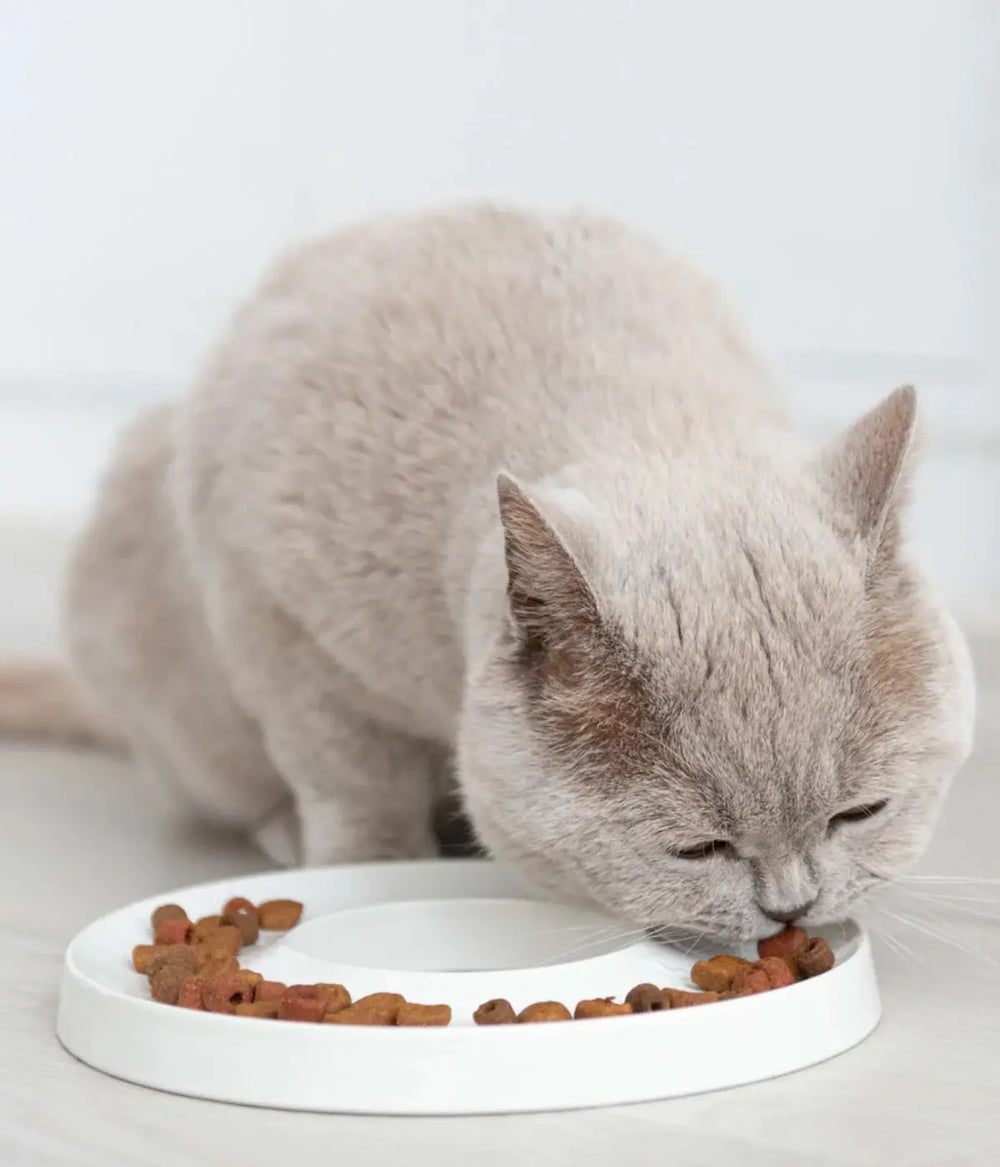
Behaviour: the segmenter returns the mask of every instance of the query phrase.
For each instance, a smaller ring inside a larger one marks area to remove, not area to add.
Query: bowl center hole
[[[359,967],[419,971],[483,971],[537,967],[588,959],[625,948],[636,942],[627,925],[597,910],[579,906],[520,899],[453,899],[386,903],[346,909],[303,924],[288,936],[287,943],[305,954]]]

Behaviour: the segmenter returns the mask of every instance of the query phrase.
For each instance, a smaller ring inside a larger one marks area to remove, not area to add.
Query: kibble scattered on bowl
[[[227,900],[221,913],[192,920],[179,904],[162,904],[151,914],[152,943],[137,944],[132,950],[132,968],[147,977],[153,1001],[198,1011],[292,1022],[366,1026],[443,1027],[451,1023],[452,1011],[449,1005],[408,1002],[401,993],[377,992],[354,1000],[344,985],[327,983],[289,985],[264,979],[261,974],[241,966],[238,955],[258,942],[260,931],[288,931],[300,921],[304,905],[291,899],[272,900],[258,905],[239,895]],[[482,1003],[472,1017],[477,1026],[486,1026],[594,1019],[666,1011],[770,992],[825,973],[835,964],[835,955],[825,939],[809,936],[802,928],[790,927],[759,942],[757,962],[729,953],[696,962],[689,973],[694,990],[642,983],[629,990],[621,1004],[612,996],[579,1000],[573,1012],[560,1001],[534,1002],[517,1012],[509,1001],[499,997]]]
[[[474,1014],[474,1020],[477,1025],[514,1024],[517,1020],[517,1015],[510,1002],[505,999],[493,999],[480,1005]]]
[[[553,1001],[547,1001],[530,1004],[517,1015],[517,1023],[534,1023],[564,1021],[572,1021],[572,1016],[566,1006],[559,1002]]]

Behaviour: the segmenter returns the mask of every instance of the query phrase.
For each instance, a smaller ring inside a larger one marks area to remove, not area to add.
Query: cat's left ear
[[[912,386],[906,386],[897,390],[848,429],[825,454],[822,460],[822,472],[834,495],[852,518],[855,532],[868,547],[872,557],[886,540],[894,541],[898,534],[898,514],[906,498],[917,414],[917,396]]]
[[[520,484],[507,474],[501,474],[496,482],[508,577],[508,599],[510,616],[525,646],[540,650],[554,650],[575,640],[581,632],[594,626],[599,621],[596,600],[575,558],[564,541]]]

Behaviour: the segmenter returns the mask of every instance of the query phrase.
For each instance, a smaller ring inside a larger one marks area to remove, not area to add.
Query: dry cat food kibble
[[[259,917],[257,911],[242,911],[226,912],[221,918],[221,925],[236,927],[240,933],[243,946],[251,946],[257,943],[259,936]]]
[[[450,1024],[452,1012],[449,1005],[423,1005],[404,1002],[398,1008],[394,1022],[398,1026],[446,1026]]]
[[[561,1002],[547,1001],[530,1005],[521,1011],[517,1016],[517,1022],[522,1023],[550,1022],[559,1021],[568,1021],[572,1020],[570,1012]]]
[[[193,923],[180,904],[163,904],[150,917],[155,943],[136,945],[132,950],[132,968],[148,977],[152,1000],[192,1010],[273,1020],[358,1026],[441,1027],[451,1024],[451,1006],[409,1002],[399,993],[378,992],[353,1000],[344,985],[327,983],[287,985],[240,966],[239,952],[257,943],[260,930],[285,931],[299,923],[304,905],[294,900],[273,900],[257,905],[242,896],[227,900],[220,914],[200,917]],[[750,961],[734,954],[722,954],[694,963],[689,976],[697,991],[644,983],[630,989],[621,1004],[611,996],[579,1000],[573,1014],[559,1001],[535,1002],[517,1012],[508,1000],[496,997],[477,1007],[472,1020],[479,1026],[595,1019],[672,1010],[766,993],[830,971],[836,956],[825,939],[809,936],[802,928],[790,927],[757,943],[758,961]]]
[[[257,984],[255,991],[255,1000],[260,1001],[280,1001],[288,985],[281,982],[262,980]]]
[[[165,950],[167,946],[158,946],[150,944],[140,944],[133,947],[132,952],[132,964],[135,971],[142,974],[147,972],[149,965],[156,956]]]
[[[788,962],[780,957],[771,956],[763,958],[756,963],[755,967],[766,974],[770,989],[785,987],[795,983],[796,978]]]
[[[179,944],[168,946],[151,960],[146,971],[147,976],[151,977],[163,967],[170,965],[182,968],[190,975],[199,971],[200,962],[197,953],[189,946]]]
[[[399,994],[383,992],[364,996],[344,1009],[326,1013],[322,1020],[327,1023],[351,1025],[386,1026],[394,1025],[400,1008],[405,1003],[405,998]]]
[[[748,996],[763,992],[771,991],[771,984],[766,972],[754,965],[750,965],[745,969],[738,972],[731,982],[730,989],[736,996]]]
[[[155,935],[161,925],[170,920],[188,920],[187,914],[183,908],[176,904],[165,904],[156,908],[152,914],[151,919],[152,928]]]
[[[259,1000],[255,998],[253,1001],[243,1003],[236,1006],[234,1011],[236,1015],[273,1019],[279,1018],[280,1002],[274,999],[266,1000]]]
[[[669,1001],[671,1009],[676,1009],[713,1003],[718,1000],[718,993],[714,991],[694,992],[667,987],[663,990]]]
[[[161,922],[154,933],[154,943],[159,945],[187,944],[191,938],[192,932],[191,922],[185,918],[171,918]]]
[[[517,1016],[510,1002],[505,999],[494,999],[481,1004],[473,1015],[474,1022],[478,1025],[512,1024],[516,1022]]]
[[[330,1014],[342,1011],[352,1004],[351,995],[342,984],[320,983],[316,986],[325,996],[325,1014]]]
[[[190,976],[182,983],[177,1003],[181,1007],[203,1011],[205,1008],[203,998],[203,989],[206,979],[199,976]]]
[[[750,966],[750,962],[733,955],[720,955],[707,960],[697,962],[691,969],[691,980],[700,989],[707,991],[722,992],[730,989],[733,979],[737,974]]]
[[[782,931],[759,941],[757,945],[758,954],[760,958],[775,957],[787,958],[794,957],[808,939],[807,933],[803,929],[796,927],[787,927]]]
[[[625,998],[626,1003],[630,1005],[634,1013],[656,1012],[671,1009],[671,1004],[669,998],[663,990],[650,983],[645,983],[634,986],[628,993]]]
[[[316,985],[294,985],[288,987],[279,1002],[278,1017],[283,1020],[303,1022],[321,1022],[326,1014],[326,995]]]
[[[193,926],[193,940],[196,942],[202,942],[208,939],[220,926],[222,921],[222,915],[210,915],[198,919]]]
[[[630,1003],[614,1004],[612,997],[579,1001],[573,1015],[575,1020],[587,1019],[599,1017],[625,1015],[634,1012]]]
[[[236,1006],[253,1001],[253,986],[241,972],[225,973],[205,979],[202,989],[202,999],[204,1008],[209,1012],[222,1013],[235,1013]]]
[[[239,913],[248,913],[258,914],[259,910],[253,902],[243,897],[234,897],[227,901],[223,908],[223,915]]]
[[[154,1000],[164,1003],[174,1005],[178,1003],[181,987],[190,974],[187,970],[175,964],[165,964],[149,977],[151,995]]]
[[[238,960],[235,956],[227,955],[221,957],[209,959],[200,964],[197,970],[202,977],[209,978],[226,973],[240,971],[240,965]]]
[[[277,1015],[282,1020],[308,1021],[315,1022],[323,1021],[329,1015],[345,1010],[351,1003],[350,995],[342,985],[334,984],[294,985],[285,987],[273,982],[262,982],[258,983],[255,1001],[266,1002],[274,1001],[278,989],[284,990],[280,993]],[[262,993],[261,989],[264,985],[268,986]]]
[[[301,903],[291,900],[273,900],[261,904],[258,909],[260,927],[266,930],[289,930],[299,922],[303,908]]]
[[[795,960],[803,977],[813,977],[829,971],[835,963],[835,955],[827,942],[819,937],[813,937],[806,940],[795,954]]]

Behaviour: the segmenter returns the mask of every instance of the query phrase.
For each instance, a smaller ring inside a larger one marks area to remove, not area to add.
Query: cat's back
[[[236,317],[193,397],[191,433],[207,473],[226,457],[270,460],[274,466],[293,456],[317,461],[329,475],[376,494],[395,481],[458,489],[498,464],[528,475],[548,471],[547,462],[577,458],[594,430],[660,446],[695,420],[716,418],[720,405],[744,407],[755,394],[763,401],[769,392],[748,346],[713,284],[651,240],[608,218],[585,214],[539,215],[486,203],[410,217],[386,217],[310,242],[281,260]],[[447,461],[447,474],[434,473],[439,460]]]
[[[472,494],[490,495],[499,467],[533,479],[589,457],[595,445],[633,459],[635,448],[661,449],[703,421],[731,412],[733,372],[753,378],[753,359],[712,285],[649,240],[608,219],[586,215],[541,215],[478,204],[435,214],[377,220],[307,244],[280,261],[238,314],[187,404],[178,461],[179,498],[198,541],[239,547],[277,598],[323,596],[324,605],[357,605],[362,580],[366,618],[355,630],[376,643],[397,612],[434,630],[449,623],[442,579],[447,535]]]

